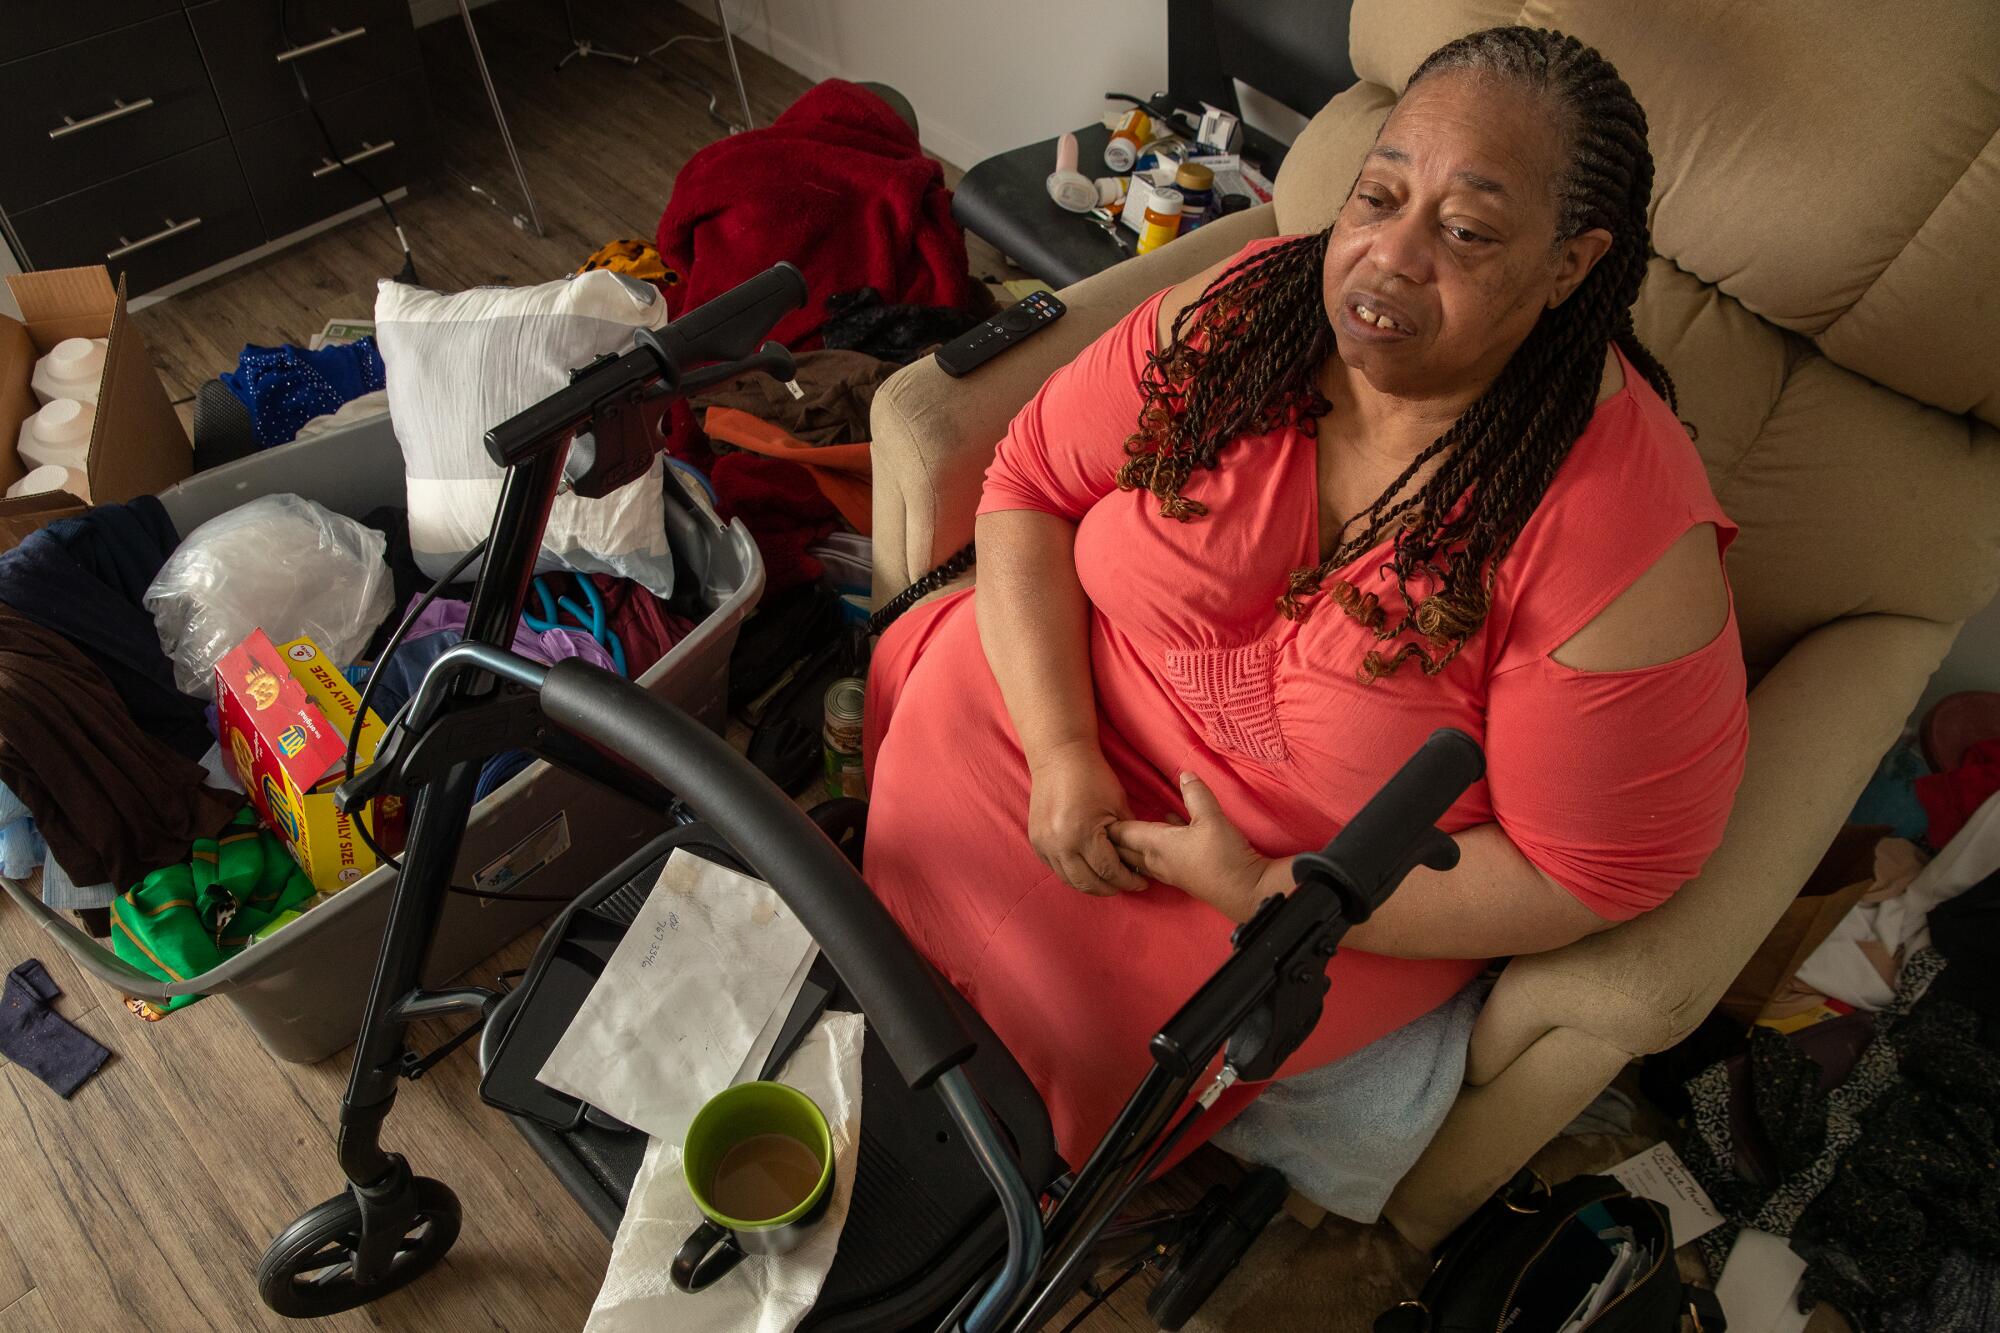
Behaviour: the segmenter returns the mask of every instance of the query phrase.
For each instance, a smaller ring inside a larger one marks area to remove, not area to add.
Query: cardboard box
[[[192,446],[154,369],[149,348],[128,316],[123,279],[114,290],[108,272],[100,266],[9,275],[6,280],[23,319],[0,315],[0,492],[25,474],[13,447],[22,421],[40,407],[29,386],[35,362],[66,337],[105,337],[108,345],[85,470],[88,494],[79,497],[60,492],[0,500],[0,550],[8,549],[48,522],[96,503],[120,502],[161,491],[192,473]]]
[[[276,647],[260,629],[217,662],[216,679],[219,730],[224,755],[266,825],[283,840],[317,891],[334,894],[373,870],[378,861],[348,816],[335,808],[333,790],[343,774],[347,732],[359,706],[359,694],[307,637]],[[370,803],[366,814],[371,835],[393,855],[403,844],[405,816],[401,797],[380,797]],[[357,771],[369,762],[385,728],[371,710],[367,715],[357,746]]]

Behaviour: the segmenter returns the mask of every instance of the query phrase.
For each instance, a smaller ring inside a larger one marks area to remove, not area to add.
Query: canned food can
[[[823,700],[823,734],[825,789],[829,797],[865,797],[862,755],[865,685],[861,678],[850,677],[837,680],[829,686]]]

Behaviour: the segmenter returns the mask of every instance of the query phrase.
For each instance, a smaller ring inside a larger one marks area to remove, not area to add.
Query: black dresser
[[[222,263],[369,201],[372,191],[340,162],[357,165],[376,189],[394,191],[432,170],[437,158],[407,0],[8,0],[0,27],[0,213],[22,265],[35,270],[105,263],[138,296]],[[331,150],[298,91],[301,73],[338,152]]]

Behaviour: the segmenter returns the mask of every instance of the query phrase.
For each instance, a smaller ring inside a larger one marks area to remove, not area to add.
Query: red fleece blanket
[[[806,306],[782,320],[770,336],[798,351],[815,345],[830,294],[872,285],[891,303],[979,307],[983,294],[969,275],[963,233],[952,216],[940,165],[924,156],[910,127],[882,99],[853,83],[829,79],[808,91],[769,127],[731,136],[700,150],[679,173],[657,231],[657,247],[666,265],[687,278],[667,291],[668,307],[676,316],[785,259],[800,267],[811,293]]]
[[[814,481],[812,474],[799,464],[748,452],[727,453],[716,460],[712,476],[723,518],[740,518],[751,533],[765,564],[766,596],[819,579],[824,569],[820,560],[807,554],[807,548],[826,538],[839,524],[839,512]]]

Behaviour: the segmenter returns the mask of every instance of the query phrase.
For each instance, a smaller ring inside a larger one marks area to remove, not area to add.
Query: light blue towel
[[[42,867],[42,897],[47,906],[62,910],[76,910],[108,906],[117,893],[110,883],[83,886],[77,885],[55,860],[48,859]]]
[[[42,867],[41,895],[46,906],[64,911],[106,907],[118,892],[111,884],[80,885],[50,856],[25,804],[6,786],[0,783],[0,876],[16,880],[28,880],[37,865]],[[219,745],[212,745],[200,762],[206,772],[208,785],[240,793],[244,789],[224,763]]]
[[[5,784],[0,784],[0,877],[24,881],[45,858],[45,845],[25,804]]]
[[[1480,977],[1441,1006],[1340,1061],[1275,1083],[1212,1139],[1216,1146],[1238,1157],[1278,1169],[1298,1192],[1334,1213],[1362,1223],[1375,1222],[1394,1187],[1413,1164],[1439,1128],[1461,1088],[1472,1026],[1492,983]],[[1328,1003],[1342,999],[1335,991]]]
[[[107,906],[116,893],[110,884],[78,886],[47,853],[46,845],[24,803],[5,784],[0,784],[0,876],[19,881],[29,879],[38,865],[42,868],[42,898],[48,906],[64,910]]]

